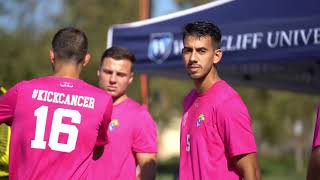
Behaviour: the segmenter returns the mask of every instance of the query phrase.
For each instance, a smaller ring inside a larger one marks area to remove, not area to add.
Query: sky
[[[164,15],[175,12],[179,9],[179,7],[175,2],[174,0],[160,0],[162,1],[156,0],[152,0],[152,10],[151,15],[152,17],[156,17],[159,16]]]
[[[48,19],[53,16],[60,14],[63,9],[63,0],[53,0],[55,1],[47,0],[22,1],[21,0],[19,4],[15,1],[11,1],[1,0],[0,1],[1,10],[4,10],[4,12],[0,12],[0,26],[9,31],[16,29],[19,18],[23,18],[27,24],[36,25],[38,29],[44,28],[49,28],[52,24]],[[35,8],[27,10],[27,7],[31,7],[30,4],[31,2],[35,2]]]

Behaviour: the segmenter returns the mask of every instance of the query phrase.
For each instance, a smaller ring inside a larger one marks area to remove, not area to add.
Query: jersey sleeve
[[[313,144],[312,148],[314,149],[320,146],[320,104],[317,109],[316,123],[315,128],[314,135]]]
[[[148,111],[144,108],[142,108],[142,112],[140,114],[137,121],[139,122],[134,124],[136,124],[133,135],[133,141],[132,148],[134,152],[139,153],[156,153],[157,151],[157,126],[155,122]]]
[[[113,104],[111,96],[107,101],[108,101],[107,106],[106,106],[102,121],[101,121],[98,133],[97,141],[96,142],[96,146],[103,146],[107,144],[108,143],[108,139],[107,134],[108,126],[111,120],[112,110]]]
[[[13,118],[15,110],[16,103],[18,94],[18,85],[17,85],[13,87],[7,92],[7,93],[1,96],[0,97],[0,124],[5,123],[9,125],[13,124],[12,123]]]
[[[239,155],[251,153],[256,152],[256,147],[254,135],[251,125],[251,119],[246,107],[244,103],[240,99],[236,98],[232,98],[219,106],[217,113],[218,118],[217,123],[217,127],[221,138],[230,157],[233,157]]]

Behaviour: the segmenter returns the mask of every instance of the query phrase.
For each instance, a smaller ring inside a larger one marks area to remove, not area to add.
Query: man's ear
[[[50,48],[49,54],[49,58],[51,63],[54,64],[55,60],[55,55],[52,48],[51,50]]]
[[[89,53],[87,53],[84,58],[83,65],[82,63],[83,67],[87,65],[89,62],[91,57]]]
[[[129,82],[131,84],[134,78],[134,72],[131,72]]]
[[[100,67],[97,71],[97,77],[100,77]]]
[[[214,51],[213,64],[218,64],[222,58],[223,53],[221,49],[220,48],[215,50]]]

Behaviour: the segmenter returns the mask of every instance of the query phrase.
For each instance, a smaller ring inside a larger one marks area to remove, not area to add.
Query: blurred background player
[[[179,178],[182,180],[219,179],[236,180],[242,179],[247,180],[257,180],[261,178],[257,161],[255,140],[251,125],[250,117],[246,107],[237,92],[230,87],[227,83],[219,78],[217,70],[217,65],[220,61],[222,57],[222,52],[220,48],[221,33],[218,27],[211,23],[207,22],[194,22],[188,24],[184,27],[183,38],[184,47],[182,51],[183,59],[187,73],[194,82],[195,88],[185,97],[183,105],[184,112],[181,124],[180,165],[180,169]]]
[[[50,59],[53,68],[54,74],[51,76],[44,77],[18,83],[4,95],[0,97],[0,124],[5,123],[11,126],[11,135],[9,165],[9,179],[82,179],[89,178],[87,175],[87,169],[92,159],[92,152],[95,145],[102,146],[107,143],[107,138],[106,133],[112,110],[112,98],[103,91],[86,83],[79,79],[80,72],[85,65],[89,62],[90,56],[87,52],[88,46],[87,38],[84,32],[71,27],[59,30],[54,36],[52,42],[52,48],[50,51]]]
[[[313,142],[311,156],[309,162],[308,172],[307,176],[307,180],[320,180],[320,104],[318,107],[317,113],[316,124],[314,133],[314,137]]]
[[[147,109],[136,102],[127,96],[126,91],[133,80],[133,65],[135,61],[134,55],[128,50],[124,48],[112,47],[106,50],[105,50],[101,58],[101,63],[97,73],[99,80],[99,86],[111,95],[114,101],[113,105],[112,120],[109,126],[108,136],[110,141],[105,148],[103,155],[94,165],[93,174],[96,175],[96,179],[125,180],[139,179],[148,180],[155,179],[156,169],[157,137],[157,127],[153,119]],[[137,176],[136,171],[137,164],[140,168],[140,172]]]

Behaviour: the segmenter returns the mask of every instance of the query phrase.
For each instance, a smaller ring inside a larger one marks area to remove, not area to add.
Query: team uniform
[[[11,135],[9,165],[9,178],[13,180],[18,179],[85,179],[90,178],[88,177],[87,170],[92,161],[92,153],[95,145],[105,145],[107,142],[107,130],[112,111],[112,97],[103,91],[88,84],[81,80],[59,77],[49,76],[18,83],[4,95],[0,97],[0,124],[5,123],[11,126]]]
[[[238,94],[223,80],[219,80],[206,92],[199,94],[193,89],[185,98],[183,105],[184,111],[181,124],[180,145],[180,168],[179,179],[184,180],[200,180],[215,179],[240,180],[241,178],[232,162],[232,158],[238,155],[256,152],[256,146],[250,118],[249,114],[245,105]]]
[[[312,148],[314,149],[320,146],[320,104],[318,107],[317,113],[317,117],[315,130],[314,135],[313,144]]]
[[[90,176],[95,177],[95,179],[116,180],[136,180],[136,166],[135,153],[157,153],[157,126],[146,108],[140,105],[128,97],[127,99],[120,103],[121,104],[114,105],[112,115],[112,120],[109,125],[108,134],[110,141],[105,147],[104,152],[100,159],[95,161],[90,172]]]

